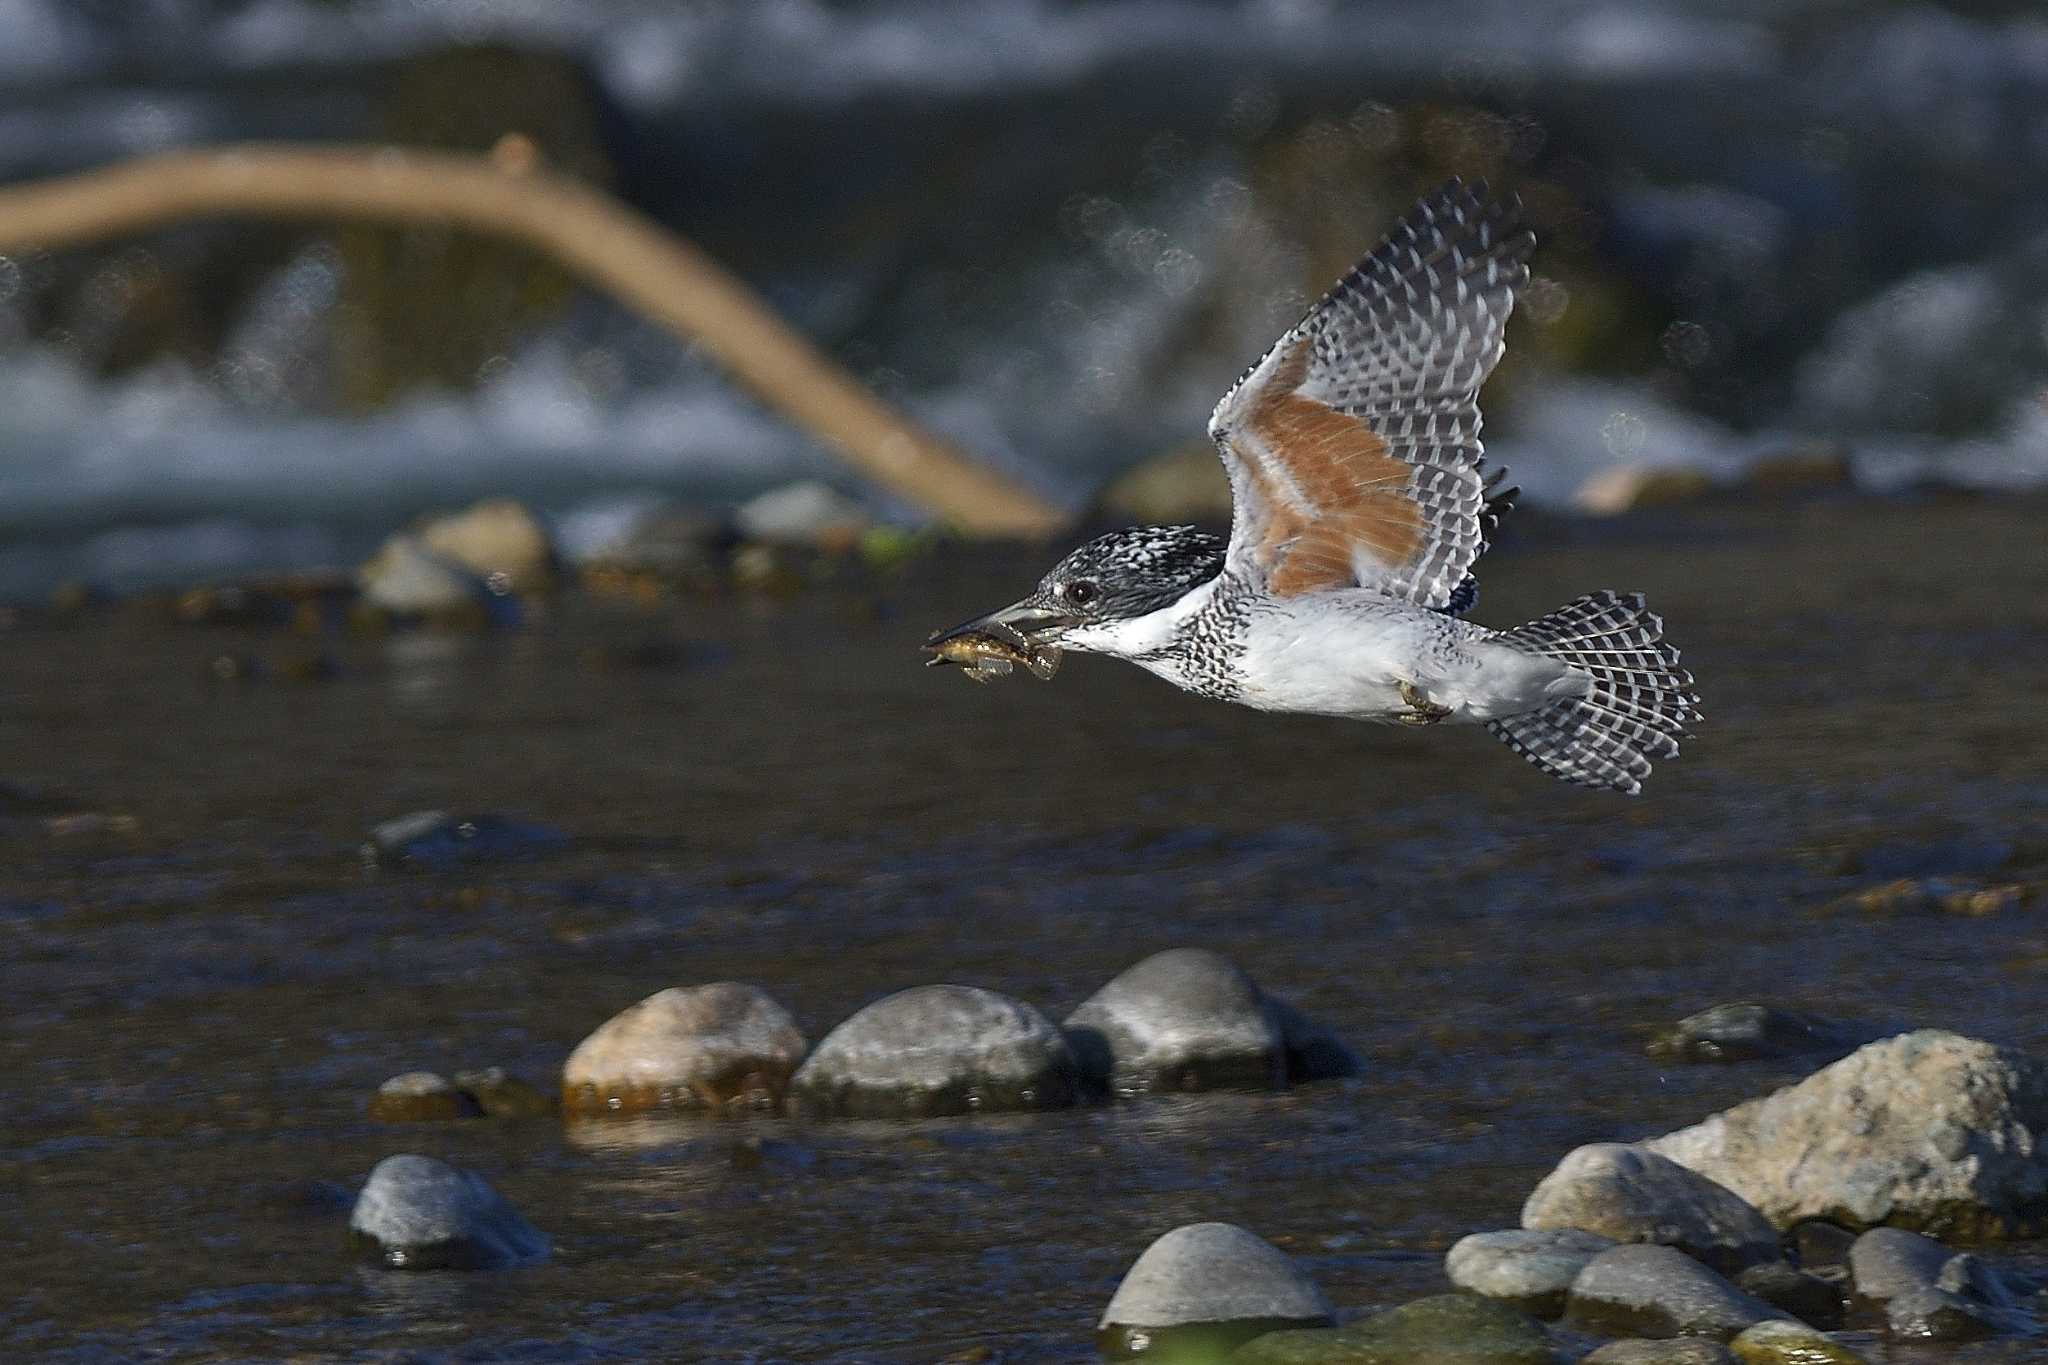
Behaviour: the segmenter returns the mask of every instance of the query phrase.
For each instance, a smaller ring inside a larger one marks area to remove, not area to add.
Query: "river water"
[[[1302,1259],[1347,1315],[1441,1289],[1440,1252],[1465,1232],[1514,1225],[1525,1192],[1571,1146],[1660,1133],[1803,1074],[1811,1062],[1679,1067],[1643,1055],[1654,1028],[1718,1000],[1765,999],[1870,1031],[1936,1025],[2027,1047],[2048,1044],[2039,991],[2048,948],[2038,901],[1984,917],[1829,910],[1845,894],[1894,874],[2037,882],[2048,854],[2048,564],[2037,551],[2040,502],[1949,500],[1703,506],[1597,524],[1528,519],[1488,563],[1479,619],[1505,625],[1601,584],[1646,589],[1699,676],[1708,720],[1636,802],[1553,785],[1480,733],[1412,732],[1256,714],[1187,698],[1129,668],[1077,657],[1049,686],[1021,676],[983,689],[917,663],[923,632],[1010,598],[1043,567],[1038,552],[943,550],[898,578],[820,587],[785,602],[717,598],[636,609],[571,595],[513,631],[330,638],[331,680],[222,682],[211,663],[304,647],[259,628],[175,626],[139,603],[16,622],[0,639],[0,776],[14,783],[1,827],[0,1356],[65,1361],[286,1359],[1081,1360],[1114,1282],[1151,1237],[1189,1220],[1240,1221]],[[1014,993],[1058,1018],[1132,960],[1172,945],[1213,946],[1335,1029],[1365,1057],[1361,1078],[1271,1095],[1180,1098],[1030,1117],[895,1124],[658,1122],[566,1128],[553,1118],[388,1127],[365,1117],[368,1095],[394,1072],[502,1064],[548,1088],[579,1037],[656,988],[733,978],[769,988],[816,1038],[862,1003],[901,986],[948,980]],[[505,1273],[412,1275],[358,1266],[342,1244],[349,1199],[375,1161],[415,1150],[479,1169],[556,1240],[551,1260]],[[521,857],[425,871],[366,871],[358,850],[367,825],[430,805],[559,829]],[[1866,1348],[1876,1360],[2036,1359],[2019,1346]]]

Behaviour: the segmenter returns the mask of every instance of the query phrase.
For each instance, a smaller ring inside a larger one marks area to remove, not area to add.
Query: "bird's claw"
[[[1451,714],[1451,708],[1433,702],[1414,684],[1405,680],[1398,683],[1399,694],[1411,710],[1399,714],[1400,723],[1417,726],[1434,724],[1443,720]]]

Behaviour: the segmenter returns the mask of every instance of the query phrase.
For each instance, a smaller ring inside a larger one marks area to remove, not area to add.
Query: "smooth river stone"
[[[1567,1313],[1571,1322],[1606,1334],[1657,1338],[1691,1336],[1725,1342],[1760,1321],[1787,1317],[1780,1310],[1744,1292],[1710,1268],[1674,1248],[1661,1245],[1622,1245],[1600,1254],[1581,1273],[1570,1291]]]
[[[1652,1243],[1675,1247],[1729,1273],[1781,1258],[1775,1230],[1757,1210],[1726,1188],[1655,1153],[1625,1144],[1603,1143],[1576,1148],[1534,1189],[1523,1207],[1522,1224],[1529,1229],[1579,1228],[1625,1243]]]
[[[1800,1082],[1644,1145],[1734,1190],[1780,1226],[1815,1217],[1859,1228],[1888,1224],[1976,1239],[2022,1235],[2048,1226],[2048,1167],[2034,1135],[2048,1128],[2048,1064],[2027,1054],[1940,1030],[1921,1030],[1867,1045]]]
[[[1748,1328],[1729,1343],[1729,1350],[1741,1365],[1870,1365],[1866,1357],[1810,1326],[1795,1322],[1768,1321]]]
[[[1082,1003],[1063,1025],[1087,1081],[1126,1096],[1155,1091],[1283,1088],[1287,1079],[1285,1038],[1258,985],[1228,958],[1206,949],[1184,948],[1160,952],[1128,968]]]
[[[1537,1317],[1554,1318],[1563,1312],[1567,1293],[1580,1272],[1597,1255],[1617,1244],[1610,1238],[1576,1229],[1494,1231],[1469,1235],[1452,1246],[1445,1259],[1446,1275],[1457,1288],[1508,1303]]]
[[[566,1114],[628,1113],[667,1109],[732,1113],[777,1107],[806,1051],[806,1041],[788,1012],[760,987],[722,982],[658,991],[603,1024],[576,1047],[563,1067],[562,1102]]]
[[[1210,1221],[1178,1227],[1155,1240],[1130,1267],[1098,1322],[1097,1343],[1103,1354],[1113,1360],[1144,1356],[1165,1360],[1187,1358],[1220,1359],[1237,1345],[1282,1328],[1327,1326],[1333,1319],[1331,1306],[1313,1281],[1286,1255],[1244,1227]]]
[[[476,1101],[439,1074],[427,1071],[414,1071],[390,1078],[381,1084],[369,1103],[368,1116],[382,1122],[439,1121],[479,1116],[483,1111]]]
[[[1857,1297],[1884,1312],[1891,1335],[1903,1339],[1955,1341],[1978,1339],[2020,1325],[2013,1296],[1976,1256],[1956,1253],[1930,1238],[1901,1228],[1877,1228],[1863,1234],[1850,1249],[1850,1264]]]
[[[1341,1328],[1318,1330],[1284,1330],[1256,1338],[1229,1357],[1230,1365],[1420,1365],[1554,1365],[1559,1359],[1540,1323],[1505,1304],[1465,1294],[1444,1294],[1408,1303]]]
[[[1073,1105],[1080,1087],[1075,1062],[1064,1035],[1032,1006],[981,988],[936,984],[902,991],[868,1005],[829,1033],[791,1081],[792,1098],[805,1113],[819,1117],[909,1118],[985,1112],[1047,1110]]]
[[[388,1157],[375,1167],[355,1203],[350,1222],[351,1239],[389,1268],[409,1270],[496,1268],[545,1257],[550,1249],[548,1238],[536,1229],[480,1176],[425,1156],[407,1154]]]

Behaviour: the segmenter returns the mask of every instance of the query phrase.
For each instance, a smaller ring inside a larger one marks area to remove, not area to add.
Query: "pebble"
[[[1068,1107],[1076,1101],[1080,1084],[1075,1059],[1064,1036],[1032,1006],[977,987],[934,985],[905,990],[870,1004],[827,1034],[792,1080],[792,1096],[803,1111],[816,1117],[916,1117]]]
[[[1577,1228],[1627,1243],[1646,1242],[1672,1246],[1728,1272],[1781,1259],[1776,1233],[1762,1215],[1730,1190],[1655,1153],[1625,1144],[1603,1143],[1580,1147],[1569,1153],[1529,1196],[1521,1215],[1525,1229]]]
[[[352,1238],[390,1269],[493,1269],[545,1257],[550,1249],[547,1237],[532,1226],[482,1177],[426,1156],[407,1154],[385,1158],[374,1169],[356,1201],[349,1224]]]
[[[1445,1294],[1414,1301],[1341,1328],[1285,1330],[1258,1337],[1228,1357],[1232,1365],[1396,1365],[1400,1362],[1426,1362],[1430,1365],[1554,1365],[1557,1355],[1540,1323],[1505,1304],[1463,1294]]]
[[[1200,948],[1180,948],[1157,953],[1124,970],[1073,1011],[1063,1026],[1086,1080],[1124,1097],[1148,1092],[1283,1088],[1287,1080],[1284,1036],[1256,983],[1225,956]]]
[[[1793,1322],[1767,1321],[1747,1329],[1729,1342],[1729,1349],[1740,1365],[1870,1365],[1866,1357],[1812,1327]]]
[[[1334,1321],[1331,1306],[1318,1287],[1289,1257],[1247,1229],[1220,1221],[1183,1225],[1156,1239],[1130,1267],[1098,1322],[1098,1348],[1111,1360],[1147,1354],[1164,1360],[1206,1352],[1219,1359],[1234,1347],[1266,1333],[1292,1327],[1323,1327]]]
[[[807,1049],[806,1040],[787,1011],[760,987],[724,982],[657,992],[603,1023],[573,1050],[562,1071],[562,1104],[568,1114],[637,1113],[660,1108],[737,1113],[778,1108]]]
[[[1735,1365],[1735,1356],[1719,1343],[1693,1338],[1678,1338],[1658,1340],[1632,1338],[1610,1342],[1584,1357],[1579,1365]]]
[[[1756,1003],[1719,1004],[1682,1019],[1647,1045],[1647,1055],[1664,1060],[1726,1063],[1837,1050],[1845,1043],[1836,1027],[1814,1016],[1779,1010]]]
[[[2035,1156],[2033,1134],[2048,1127],[2048,1064],[2022,1053],[1940,1030],[1921,1030],[1867,1045],[1794,1085],[1643,1145],[1735,1190],[1779,1226],[1817,1217],[1866,1227],[1889,1223],[1981,1241],[2040,1229],[2048,1202],[2048,1165]]]
[[[1659,1245],[1623,1245],[1597,1255],[1575,1281],[1568,1299],[1568,1318],[1575,1324],[1608,1334],[1651,1337],[1695,1336],[1725,1342],[1757,1322],[1786,1316],[1780,1310],[1744,1292],[1704,1264],[1671,1247]]]
[[[1543,1319],[1561,1316],[1571,1284],[1593,1257],[1617,1244],[1613,1239],[1576,1228],[1496,1231],[1469,1235],[1452,1246],[1445,1259],[1445,1271],[1453,1286],[1504,1302]]]
[[[368,1113],[371,1118],[384,1122],[440,1121],[479,1116],[483,1111],[475,1099],[438,1074],[428,1071],[414,1071],[392,1077],[381,1084],[369,1104]]]

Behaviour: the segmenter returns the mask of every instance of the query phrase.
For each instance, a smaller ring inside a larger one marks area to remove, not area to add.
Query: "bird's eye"
[[[1096,599],[1099,593],[1098,585],[1085,579],[1069,583],[1064,590],[1064,595],[1071,604],[1085,607]]]

